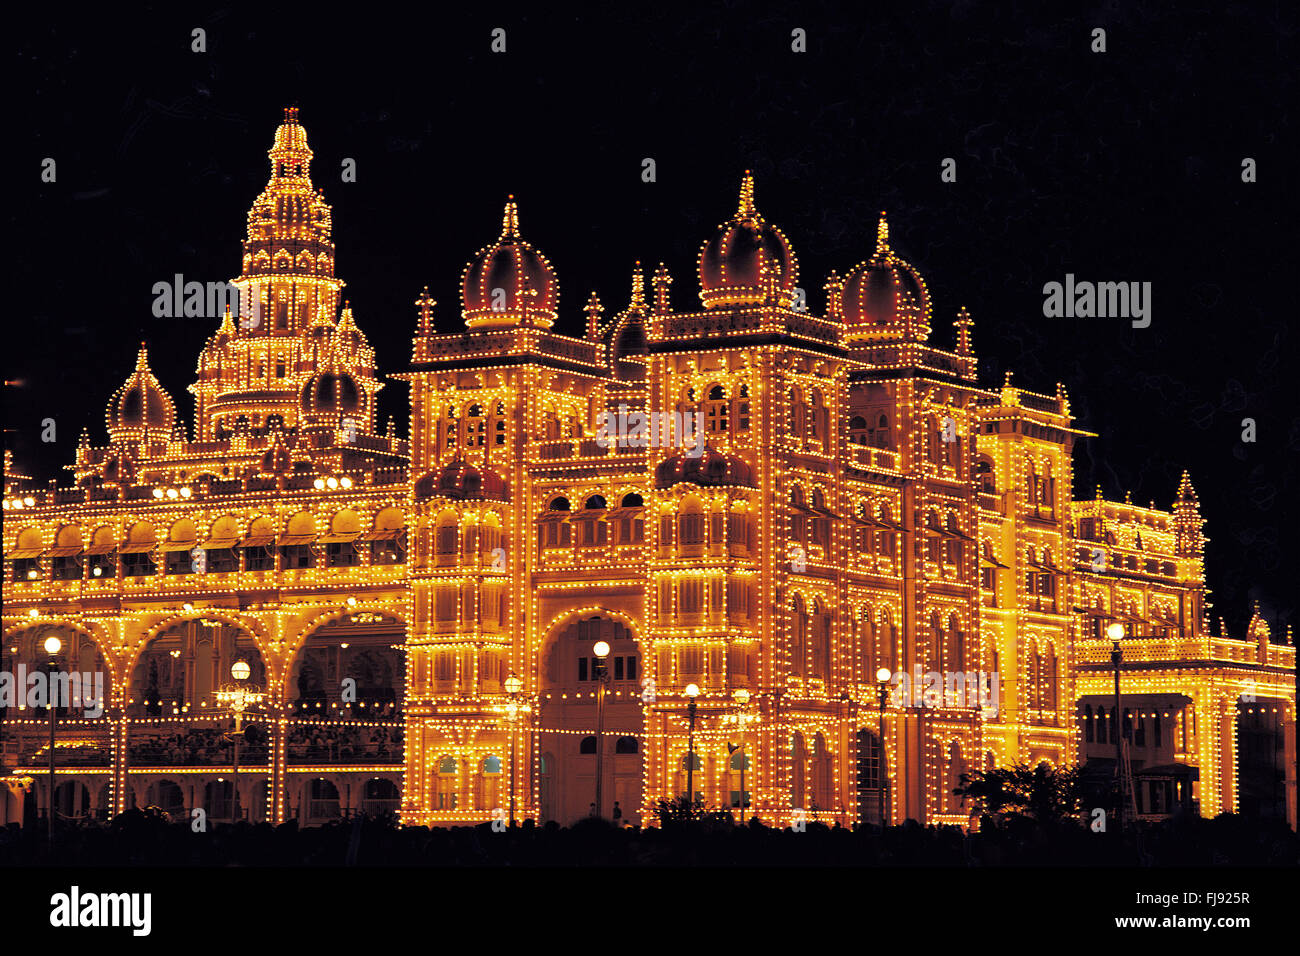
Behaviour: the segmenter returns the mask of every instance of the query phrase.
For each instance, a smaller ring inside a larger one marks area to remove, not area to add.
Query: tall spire
[[[504,209],[502,238],[510,238],[515,239],[519,238],[519,230],[517,205],[512,194],[509,197]]]
[[[877,241],[876,256],[881,257],[888,255],[890,251],[889,240],[889,229],[886,216],[886,212],[882,210],[878,221],[877,234]]]
[[[967,309],[963,306],[960,310],[954,324],[957,330],[957,352],[961,355],[972,355],[972,343],[970,331],[973,327],[973,322]]]
[[[587,339],[595,342],[599,337],[599,325],[602,312],[602,307],[596,292],[592,291],[584,310],[587,316]]]
[[[645,278],[640,261],[636,261],[632,278],[632,290],[629,311],[645,311],[647,305],[645,297]]]
[[[754,199],[754,181],[750,170],[745,170],[741,185],[737,216],[740,220],[757,218],[757,212]]]

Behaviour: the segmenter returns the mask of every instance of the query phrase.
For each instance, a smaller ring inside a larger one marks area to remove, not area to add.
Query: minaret
[[[599,341],[599,327],[603,309],[597,294],[593,291],[584,309],[587,317],[586,334],[588,341]]]
[[[1175,539],[1175,549],[1178,556],[1202,559],[1206,540],[1202,530],[1204,522],[1199,510],[1199,501],[1186,469],[1181,478],[1174,507]]]
[[[630,311],[644,314],[648,311],[645,295],[645,277],[639,260],[635,264],[632,279],[632,288],[631,297],[628,309]]]
[[[954,323],[957,333],[957,353],[962,356],[971,356],[973,352],[971,333],[973,322],[967,309],[962,306]]]
[[[653,275],[654,301],[654,314],[659,315],[665,315],[670,312],[669,291],[672,279],[664,263],[660,262]]]

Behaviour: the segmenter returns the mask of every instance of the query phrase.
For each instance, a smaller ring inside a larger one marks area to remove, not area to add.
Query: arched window
[[[1084,721],[1085,727],[1085,741],[1090,743],[1095,741],[1095,730],[1092,705],[1090,704],[1085,707]]]
[[[806,673],[806,664],[808,629],[808,615],[802,597],[796,594],[792,603],[792,635],[791,660],[792,672],[797,675],[802,675]]]
[[[788,396],[790,406],[789,411],[789,420],[790,434],[795,437],[803,437],[806,412],[802,392],[798,387],[791,389]]]
[[[728,431],[728,404],[725,392],[721,385],[715,384],[706,389],[705,414],[706,431],[710,434],[724,433]]]
[[[742,384],[739,388],[737,397],[734,402],[734,416],[737,431],[748,431],[750,426],[750,403],[747,385]]]
[[[615,754],[637,754],[639,749],[637,738],[632,736],[621,736],[616,739]]]
[[[849,439],[850,443],[861,445],[868,445],[868,426],[865,418],[859,415],[855,415],[849,419]]]
[[[595,735],[589,735],[583,737],[580,743],[580,754],[596,754],[597,750],[597,739]]]
[[[436,564],[444,566],[453,564],[458,550],[458,530],[457,521],[454,515],[449,514],[442,516],[439,520],[436,531]]]
[[[791,522],[791,540],[801,545],[807,545],[808,518],[809,512],[805,503],[804,492],[800,486],[796,485],[790,490]]]
[[[812,616],[811,677],[823,679],[827,678],[831,653],[831,615],[818,599],[813,604]]]
[[[949,670],[965,671],[966,658],[966,638],[957,615],[953,612],[948,619],[948,632],[951,649],[949,664]]]
[[[705,527],[702,506],[698,499],[688,498],[684,503],[680,518],[680,530],[682,551],[684,555],[701,553],[705,540]]]
[[[997,494],[995,470],[992,459],[986,455],[981,455],[976,464],[976,471],[980,492],[987,494]]]
[[[881,413],[876,419],[875,426],[869,435],[869,444],[873,447],[884,449],[890,449],[894,447],[890,422],[887,414]]]
[[[824,401],[822,393],[818,388],[811,391],[810,404],[807,415],[808,425],[807,432],[808,436],[812,441],[825,447],[828,429],[828,414]]]

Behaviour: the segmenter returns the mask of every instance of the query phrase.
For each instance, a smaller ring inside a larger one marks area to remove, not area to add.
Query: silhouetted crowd
[[[340,762],[345,763],[363,759],[367,760],[400,762],[402,755],[403,731],[401,726],[384,727],[309,725],[299,725],[290,731],[287,743],[289,760],[318,761],[326,763]]]
[[[996,824],[986,818],[978,832],[965,833],[956,827],[923,827],[911,822],[882,832],[877,826],[849,829],[810,822],[803,832],[770,828],[753,821],[744,827],[724,818],[656,828],[619,827],[595,818],[570,827],[525,824],[498,832],[489,824],[450,828],[401,827],[391,818],[360,817],[315,828],[300,828],[297,823],[214,825],[196,834],[186,820],[173,821],[156,808],[129,811],[107,822],[60,823],[51,852],[44,826],[0,828],[0,866],[52,863],[87,865],[454,865],[495,866],[614,865],[618,866],[679,865],[943,866],[972,867],[1035,865],[1199,866],[1204,865],[1295,866],[1300,860],[1300,841],[1284,822],[1227,815],[1211,820],[1189,817],[1098,834],[1076,823],[1052,826],[1021,819]]]

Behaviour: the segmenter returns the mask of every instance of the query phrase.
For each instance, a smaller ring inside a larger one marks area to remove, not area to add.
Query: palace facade
[[[198,359],[192,432],[153,373],[146,348],[107,408],[107,445],[82,434],[68,487],[42,487],[5,464],[3,669],[105,674],[104,708],[9,701],[0,713],[1,821],[34,820],[51,804],[65,817],[156,805],[173,813],[317,823],[359,812],[396,811],[406,823],[431,825],[531,818],[569,823],[593,811],[651,823],[656,802],[693,790],[708,804],[784,826],[802,820],[968,824],[971,810],[950,793],[963,771],[1022,762],[1115,769],[1117,731],[1129,801],[1136,814],[1248,812],[1295,820],[1295,649],[1256,614],[1244,636],[1211,627],[1200,504],[1186,475],[1167,509],[1072,496],[1075,429],[1067,394],[979,384],[971,315],[956,313],[952,345],[937,344],[927,283],[896,251],[883,213],[876,245],[856,267],[826,280],[824,312],[811,309],[791,242],[759,212],[748,173],[733,213],[702,246],[689,295],[672,296],[668,269],[634,270],[628,303],[610,315],[592,293],[582,339],[559,333],[558,272],[524,236],[513,197],[496,236],[463,271],[460,323],[438,323],[429,293],[420,296],[410,369],[408,438],[375,421],[382,376],[335,273],[330,208],[312,182],[306,133],[290,109],[270,151],[271,179],[248,213],[236,310],[227,310]],[[227,689],[257,690],[235,738]],[[1119,712],[1107,627],[1122,624]],[[48,782],[52,725],[56,787]]]

